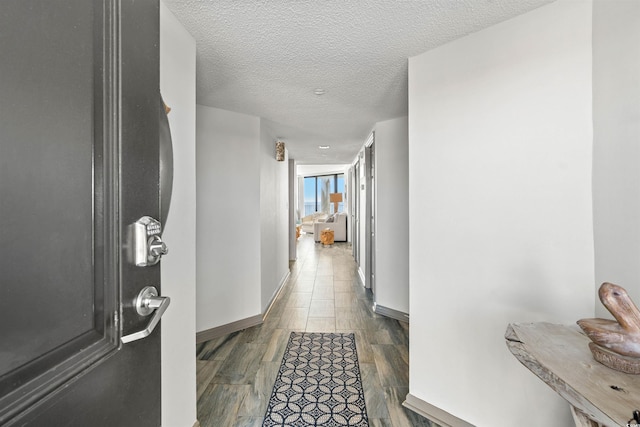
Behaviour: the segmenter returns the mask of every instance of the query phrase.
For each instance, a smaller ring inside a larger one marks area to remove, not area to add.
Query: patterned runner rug
[[[266,412],[263,427],[278,426],[330,426],[369,427],[355,343],[354,333],[308,333],[292,332],[281,365]]]

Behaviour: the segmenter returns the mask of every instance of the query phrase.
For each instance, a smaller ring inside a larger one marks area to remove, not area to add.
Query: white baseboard
[[[290,276],[290,269],[282,278],[278,287],[272,296],[269,302],[263,311],[263,317],[262,315],[263,321],[267,316],[273,305],[273,304],[284,287],[285,283],[286,283]]]
[[[358,276],[362,285],[362,286],[366,288],[366,282],[364,273],[360,267],[358,267]]]
[[[386,307],[380,305],[374,302],[373,309],[375,313],[401,321],[405,322],[409,322],[409,314],[396,310]]]
[[[443,427],[475,427],[474,425],[456,417],[453,415],[422,400],[414,396],[409,393],[406,397],[406,400],[401,404],[406,408],[438,424]]]
[[[257,315],[253,316],[223,325],[202,331],[196,333],[196,344],[197,344],[224,336],[250,327],[259,325],[263,323],[263,317],[262,313]]]

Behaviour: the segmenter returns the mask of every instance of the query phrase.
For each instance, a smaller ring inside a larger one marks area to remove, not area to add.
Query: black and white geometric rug
[[[308,333],[292,332],[281,365],[271,396],[262,427],[281,426],[303,427],[308,426],[330,426],[369,427],[355,343],[354,333]]]

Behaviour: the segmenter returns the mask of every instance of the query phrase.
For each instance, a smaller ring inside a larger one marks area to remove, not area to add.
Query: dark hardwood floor
[[[326,332],[354,332],[364,389],[367,412],[371,426],[415,427],[436,425],[401,406],[408,392],[409,371],[408,324],[375,314],[372,310],[372,295],[364,289],[357,278],[357,266],[351,254],[351,244],[337,243],[329,248],[313,242],[313,236],[303,234],[298,241],[298,260],[291,264],[291,274],[262,325],[254,327],[197,345],[198,419],[202,427],[224,427],[261,426],[271,392],[289,336],[291,331]]]

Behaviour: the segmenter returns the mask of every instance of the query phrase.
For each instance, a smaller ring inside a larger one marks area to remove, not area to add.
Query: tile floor
[[[401,406],[408,392],[408,324],[372,313],[372,294],[363,288],[357,278],[357,267],[351,254],[351,244],[337,243],[329,248],[313,242],[313,236],[303,234],[298,241],[298,260],[291,264],[291,274],[263,324],[197,345],[198,419],[202,427],[220,427],[261,426],[263,418],[289,335],[291,331],[326,332],[355,332],[368,416],[371,427],[412,427],[436,425]]]

